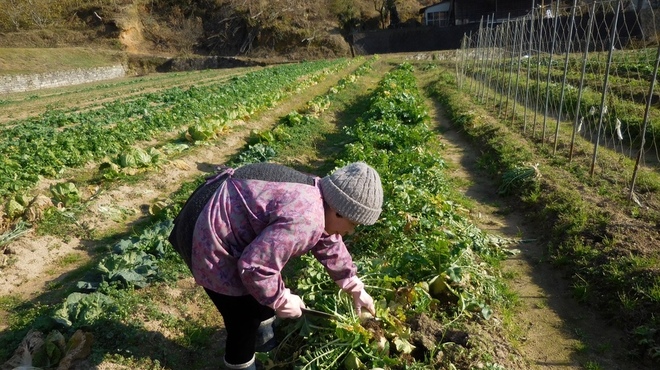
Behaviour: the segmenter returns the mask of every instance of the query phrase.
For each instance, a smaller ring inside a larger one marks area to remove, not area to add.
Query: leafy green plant
[[[291,127],[308,123],[310,118],[308,115],[299,113],[298,111],[293,111],[281,118],[280,117],[279,123],[283,125],[289,126]]]
[[[11,219],[15,219],[21,217],[25,211],[25,206],[18,201],[14,198],[10,198],[7,202],[5,206],[5,212],[7,216]]]
[[[276,154],[275,150],[271,146],[264,143],[256,143],[258,144],[251,145],[245,150],[239,154],[235,160],[231,161],[231,165],[237,167],[249,163],[264,162],[275,156]]]
[[[140,148],[129,148],[118,156],[117,163],[123,168],[139,168],[148,167],[157,162],[160,154],[155,148],[151,148],[147,151]]]
[[[50,191],[54,201],[52,202],[55,204],[61,203],[65,206],[70,206],[80,201],[81,199],[81,194],[73,182],[67,182],[63,183],[54,184],[50,186]]]
[[[213,139],[217,137],[221,132],[227,128],[226,122],[222,120],[213,119],[200,122],[194,124],[189,126],[186,134],[186,138],[190,141],[205,141]]]
[[[106,276],[103,278],[110,282],[119,282],[122,286],[131,287],[142,288],[148,285],[150,278],[158,274],[157,264],[154,256],[141,251],[130,251],[125,253],[112,255],[103,259],[98,266],[98,270]]]
[[[533,165],[526,165],[516,166],[503,174],[501,184],[497,192],[502,195],[509,195],[515,192],[525,192],[530,186],[534,185],[541,176],[541,174],[538,168],[538,164]]]
[[[29,224],[22,220],[19,220],[13,227],[13,228],[0,235],[0,251],[4,250],[5,246],[12,242],[14,240],[23,235],[29,231]]]
[[[79,326],[92,324],[99,319],[108,313],[114,310],[117,304],[113,299],[102,293],[95,292],[90,294],[78,293],[72,293],[67,298],[53,314],[53,319],[59,323],[69,327],[76,325]]]

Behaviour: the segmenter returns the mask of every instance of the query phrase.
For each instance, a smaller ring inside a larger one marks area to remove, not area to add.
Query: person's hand
[[[372,298],[364,289],[364,284],[357,276],[353,276],[353,277],[337,281],[336,282],[342,289],[352,295],[356,311],[360,316],[362,308],[366,308],[374,317],[376,313],[374,302]]]
[[[304,303],[301,298],[297,295],[291,294],[289,289],[286,289],[281,299],[277,300],[280,301],[278,306],[274,308],[277,316],[281,318],[297,318],[302,316],[302,308],[306,307]]]
[[[376,315],[375,306],[374,302],[371,296],[363,289],[359,290],[359,291],[351,293],[353,297],[355,308],[358,315],[360,315],[362,307],[366,308],[374,317]]]

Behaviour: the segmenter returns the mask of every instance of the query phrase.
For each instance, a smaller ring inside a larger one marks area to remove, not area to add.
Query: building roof
[[[451,1],[440,1],[440,2],[430,5],[420,9],[419,13],[421,14],[426,12],[427,9],[442,5],[444,5],[444,7],[443,8],[439,8],[438,11],[448,11],[451,5]]]

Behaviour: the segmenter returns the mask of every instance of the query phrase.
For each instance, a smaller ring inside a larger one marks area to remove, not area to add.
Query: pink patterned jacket
[[[300,256],[310,251],[326,269],[330,277],[339,284],[355,276],[356,268],[341,236],[327,234],[324,230],[324,210],[321,190],[317,177],[314,186],[296,183],[259,181],[230,178],[217,190],[199,216],[195,226],[192,249],[192,265],[193,275],[197,283],[218,293],[232,296],[251,295],[262,304],[271,307],[284,292],[285,288],[280,272],[291,258]]]

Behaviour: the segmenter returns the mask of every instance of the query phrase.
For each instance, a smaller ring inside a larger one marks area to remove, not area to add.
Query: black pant
[[[225,362],[232,364],[242,364],[251,360],[255,352],[255,344],[257,331],[261,322],[274,316],[275,314],[274,310],[257,302],[251,295],[241,296],[231,296],[223,295],[208,289],[204,288],[206,292],[217,308],[223,317],[224,322],[227,334],[225,353]]]

